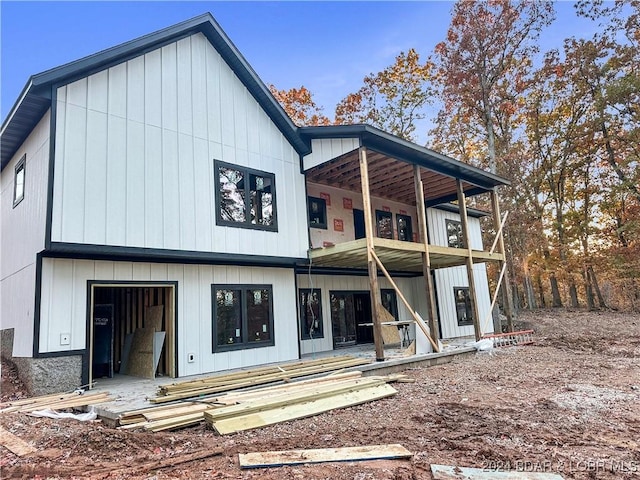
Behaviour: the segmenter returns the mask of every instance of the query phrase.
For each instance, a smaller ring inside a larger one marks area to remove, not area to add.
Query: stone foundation
[[[31,395],[35,396],[74,390],[82,385],[82,355],[77,355],[33,358],[29,357],[12,357],[13,339],[13,329],[0,330],[0,354],[15,365],[19,376]]]

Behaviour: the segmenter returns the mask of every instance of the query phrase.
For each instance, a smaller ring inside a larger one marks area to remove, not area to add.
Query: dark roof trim
[[[502,177],[472,166],[390,134],[372,126],[359,124],[361,125],[346,125],[303,127],[298,129],[301,136],[310,144],[312,139],[333,138],[348,138],[359,137],[362,145],[379,152],[409,163],[416,164],[451,177],[461,179],[486,190],[501,185],[510,185],[509,181]],[[441,200],[436,203],[442,203],[450,200]]]
[[[22,143],[50,105],[50,87],[89,75],[195,33],[201,32],[205,35],[298,153],[303,156],[309,153],[309,147],[299,136],[296,127],[266,86],[215,20],[209,12],[197,17],[83,58],[35,75],[31,76],[21,94],[0,129],[1,144],[1,168],[5,167]]]
[[[459,206],[455,204],[449,203],[442,203],[444,204],[435,205],[431,207],[436,209],[459,214]],[[467,215],[470,217],[480,218],[485,217],[491,215],[489,212],[467,207]]]
[[[141,262],[222,265],[293,268],[298,264],[308,262],[307,258],[285,257],[234,254],[211,252],[171,250],[134,247],[112,246],[57,242],[52,242],[49,248],[42,252],[42,257],[54,258]]]

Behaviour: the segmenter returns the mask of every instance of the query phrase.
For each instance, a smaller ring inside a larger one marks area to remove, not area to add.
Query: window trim
[[[13,208],[20,204],[24,198],[25,194],[26,186],[26,152],[22,157],[17,163],[14,169],[13,194]],[[16,197],[17,191],[17,183],[18,175],[19,171],[22,171],[23,180],[22,189],[22,193],[20,197]]]
[[[396,225],[398,241],[413,242],[413,232],[412,217],[407,214],[402,214],[398,213],[396,216]],[[400,240],[400,228],[399,221],[403,218],[407,223],[409,227],[409,238],[406,240]]]
[[[395,239],[394,231],[393,216],[392,212],[384,210],[377,210],[376,208],[375,213],[376,221],[375,219],[376,235],[379,238],[391,239],[391,240]],[[390,219],[391,231],[391,238],[385,237],[381,237],[380,235],[379,222],[382,217],[386,217]]]
[[[277,215],[277,203],[275,174],[225,162],[220,160],[214,159],[214,165],[216,224],[219,226],[226,226],[264,231],[278,232]],[[245,181],[245,206],[246,218],[244,222],[237,222],[223,219],[221,213],[220,204],[221,200],[220,195],[220,178],[219,171],[220,167],[234,169],[243,172],[245,176],[254,175],[270,178],[272,183],[272,207],[273,225],[266,225],[252,224],[250,217],[250,182]]]
[[[466,248],[464,244],[464,238],[462,230],[462,225],[461,221],[457,220],[449,219],[445,219],[445,226],[447,242],[447,246],[451,248],[458,248],[462,249]],[[457,241],[458,246],[451,246],[449,239],[449,225],[451,224],[457,226],[458,236],[458,243]]]
[[[327,211],[326,200],[318,197],[308,196],[308,203],[307,208],[309,228],[324,229],[326,230],[328,227],[328,215]],[[311,206],[312,202],[318,202],[319,206],[320,204],[324,215],[324,223],[314,224],[311,223]]]
[[[269,347],[275,345],[273,291],[273,285],[269,284],[211,284],[212,320],[212,353],[218,353],[230,351]],[[217,345],[217,338],[218,331],[217,320],[217,303],[215,300],[217,290],[241,290],[240,300],[241,308],[242,342],[231,345]],[[248,328],[247,307],[246,302],[248,290],[259,290],[268,290],[270,295],[269,316],[269,327],[271,334],[269,340],[258,342],[248,342]]]
[[[323,319],[322,296],[321,289],[317,288],[300,288],[298,291],[298,302],[300,313],[300,326],[301,340],[307,340],[324,339],[325,335],[324,328]],[[318,294],[319,311],[319,315],[317,320],[320,326],[320,334],[312,337],[308,334],[305,334],[304,321],[305,320],[302,302],[302,294],[309,294],[312,292]]]
[[[471,306],[470,291],[469,287],[453,287],[454,303],[456,314],[457,327],[474,326],[474,312]],[[467,322],[461,324],[458,314],[458,303],[457,296],[459,291],[466,291],[465,300],[465,308],[467,315]],[[468,304],[466,300],[466,299],[468,299]]]

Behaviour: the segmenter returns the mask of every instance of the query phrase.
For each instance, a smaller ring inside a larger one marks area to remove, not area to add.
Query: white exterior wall
[[[59,352],[89,348],[86,344],[87,312],[87,280],[126,281],[177,281],[177,335],[178,375],[183,376],[298,359],[296,300],[294,272],[290,269],[224,266],[167,264],[55,259],[43,259],[40,343],[40,352]],[[211,284],[268,284],[273,286],[274,346],[226,352],[212,353],[212,309]],[[70,345],[60,346],[60,337],[62,333],[70,334]],[[195,362],[187,363],[188,353],[195,353]]]
[[[198,33],[58,89],[52,241],[181,250],[294,257],[305,257],[308,246],[304,178],[300,171],[299,156],[203,34]],[[214,159],[275,174],[278,232],[218,226],[214,223],[216,217]]]
[[[360,143],[358,138],[338,138],[336,139],[313,139],[311,142],[312,152],[303,157],[303,168],[306,171],[316,166],[359,148]]]
[[[440,320],[443,339],[474,335],[474,326],[458,326],[453,291],[453,287],[468,287],[466,265],[435,270],[436,287]],[[478,310],[480,317],[480,323],[484,333],[493,332],[493,324],[490,319],[485,325],[485,320],[489,312],[491,302],[485,263],[480,263],[473,266],[474,277]],[[459,214],[431,208],[426,211],[431,243],[440,246],[448,246],[448,240],[446,232],[446,219],[460,221]],[[478,218],[468,217],[468,221],[472,248],[476,250],[483,250],[480,222]]]
[[[320,275],[314,274],[310,275],[300,274],[297,277],[298,289],[312,288],[321,291],[322,315],[324,338],[311,340],[301,340],[301,354],[307,354],[329,350],[333,349],[332,338],[331,308],[330,301],[330,291],[369,291],[369,276]],[[394,278],[394,280],[412,306],[424,317],[426,311],[418,308],[416,285],[415,279],[409,278]],[[414,320],[398,296],[398,312],[399,320]],[[378,282],[381,289],[391,289],[391,286],[386,278],[379,277]],[[415,326],[411,326],[410,333],[412,339],[415,334]]]
[[[36,254],[44,248],[46,216],[48,169],[49,165],[50,110],[48,110],[1,173],[0,180],[0,329],[14,328],[13,357],[31,357],[33,350],[33,318],[35,287],[35,270]],[[26,153],[24,198],[14,209],[13,205],[15,167]]]
[[[355,239],[353,209],[363,209],[362,195],[357,192],[311,183],[307,183],[307,192],[309,196],[320,198],[322,193],[330,195],[331,204],[327,206],[327,229],[310,228],[311,244],[313,248],[322,247],[324,242],[338,244]],[[376,197],[371,197],[372,211],[375,226],[375,211],[389,209],[393,214],[394,239],[397,239],[397,227],[396,214],[400,213],[411,216],[413,233],[417,235],[418,229],[416,207]],[[344,232],[335,231],[334,224],[335,218],[343,221]],[[343,202],[344,197],[352,200],[352,209],[344,209]]]

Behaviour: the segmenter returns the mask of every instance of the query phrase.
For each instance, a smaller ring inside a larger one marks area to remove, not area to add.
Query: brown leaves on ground
[[[177,432],[159,433],[124,432],[105,427],[100,421],[87,424],[14,415],[0,416],[1,426],[41,449],[35,456],[20,458],[2,449],[2,478],[128,478],[185,479],[189,478],[332,479],[430,479],[430,463],[509,470],[531,470],[561,473],[565,479],[629,479],[640,474],[640,411],[640,316],[630,314],[543,311],[521,314],[519,327],[535,328],[537,344],[460,358],[449,364],[406,371],[417,383],[395,384],[398,394],[394,397],[301,420],[222,437],[202,425]],[[237,454],[255,451],[370,445],[399,442],[415,454],[411,461],[378,461],[337,463],[240,471]],[[148,468],[149,462],[186,456],[221,447],[224,455],[182,463],[154,470]],[[136,466],[140,468],[123,471],[123,466]],[[103,474],[111,467],[112,475]]]

